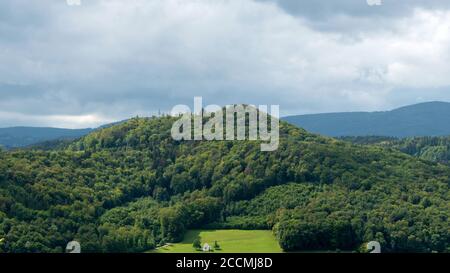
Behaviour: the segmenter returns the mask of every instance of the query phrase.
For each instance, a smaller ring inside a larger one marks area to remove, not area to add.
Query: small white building
[[[209,244],[205,243],[202,248],[202,251],[205,252],[210,252],[211,250],[211,248]]]

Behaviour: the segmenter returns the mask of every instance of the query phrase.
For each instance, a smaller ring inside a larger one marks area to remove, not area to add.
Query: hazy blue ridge
[[[379,112],[355,112],[333,113],[290,116],[283,118],[283,120],[312,132],[328,136],[384,136],[403,137],[426,136],[441,136],[450,135],[450,103],[444,102],[429,102],[403,107],[391,111]]]
[[[94,130],[90,128],[82,129],[63,129],[59,128],[39,127],[10,127],[8,128],[0,128],[0,145],[8,149],[12,148],[23,147],[41,142],[59,139],[75,139],[83,136],[93,131]]]

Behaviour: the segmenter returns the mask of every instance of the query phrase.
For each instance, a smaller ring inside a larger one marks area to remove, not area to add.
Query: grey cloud
[[[433,9],[446,9],[450,8],[450,1],[434,0],[382,0],[382,5],[376,6],[372,6],[368,5],[366,0],[257,0],[255,1],[267,2],[271,2],[275,3],[289,13],[294,15],[303,16],[313,20],[322,20],[326,17],[329,17],[337,15],[345,15],[357,17],[362,17],[373,16],[377,17],[404,16],[409,15],[416,8]]]
[[[283,9],[250,0],[241,1],[129,0],[87,0],[79,7],[68,7],[63,1],[37,0],[6,0],[0,2],[0,114],[0,125],[51,125],[56,116],[96,115],[100,118],[123,119],[135,115],[152,115],[160,109],[167,112],[176,104],[193,104],[193,96],[203,96],[205,104],[247,103],[252,104],[280,104],[282,114],[289,114],[353,110],[378,110],[400,105],[429,91],[430,82],[440,87],[422,98],[450,98],[447,91],[449,50],[444,33],[442,38],[430,36],[429,44],[422,44],[409,34],[417,30],[397,24],[398,18],[412,19],[411,8],[386,11],[377,7],[368,7],[364,0],[361,5],[351,1],[278,1]],[[419,19],[417,36],[433,32],[436,25],[425,26]],[[390,17],[383,27],[372,28],[374,17]],[[415,78],[422,87],[409,92],[407,78]],[[431,70],[436,77],[424,83],[420,82],[420,74]],[[349,30],[366,33],[364,37],[347,36]],[[67,126],[84,126],[69,120]],[[329,30],[346,32],[337,36]],[[429,52],[421,52],[425,47]]]
[[[446,10],[450,9],[450,1],[434,0],[382,0],[382,5],[372,6],[367,4],[367,0],[254,0],[265,3],[274,3],[288,13],[292,15],[305,19],[307,24],[312,27],[324,31],[334,31],[347,33],[351,35],[357,35],[362,32],[384,30],[391,28],[393,21],[403,17],[409,17],[416,9],[439,10]]]

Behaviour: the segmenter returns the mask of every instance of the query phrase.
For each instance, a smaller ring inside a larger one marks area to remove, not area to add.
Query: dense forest
[[[434,162],[421,160],[393,149],[372,145],[364,146],[312,134],[283,122],[280,125],[280,146],[276,152],[261,152],[258,141],[175,141],[169,136],[174,117],[135,118],[114,126],[96,131],[76,141],[52,148],[5,151],[0,152],[0,252],[63,252],[68,241],[75,240],[80,241],[83,252],[142,252],[166,243],[180,241],[188,228],[208,228],[272,229],[283,249],[287,251],[316,250],[342,250],[363,251],[362,244],[371,240],[380,241],[384,251],[399,252],[450,252],[450,168]]]
[[[341,139],[355,144],[364,145],[375,145],[387,148],[395,149],[402,152],[422,159],[449,165],[450,163],[450,136],[442,137],[422,137],[400,138],[377,136],[369,136],[365,137],[359,136],[361,137],[342,137]]]

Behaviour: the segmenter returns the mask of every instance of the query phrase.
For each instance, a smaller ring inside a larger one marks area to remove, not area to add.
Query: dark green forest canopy
[[[251,141],[173,141],[169,134],[174,117],[136,118],[112,127],[97,131],[75,142],[53,150],[22,150],[0,153],[0,241],[0,250],[6,252],[62,252],[67,242],[75,239],[81,242],[82,251],[111,252],[141,252],[162,244],[181,240],[186,230],[192,228],[219,228],[272,229],[284,250],[358,250],[363,243],[372,240],[380,241],[385,251],[450,251],[450,195],[449,186],[450,168],[433,162],[420,160],[395,150],[376,146],[360,146],[311,134],[283,122],[280,125],[280,146],[276,152],[260,152],[260,143]]]
[[[442,163],[450,166],[450,136],[434,137],[424,137],[402,138],[404,139],[378,136],[368,136],[366,137],[343,137],[340,139],[360,145],[376,145],[381,147],[394,149],[419,158],[430,161]]]

